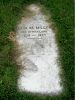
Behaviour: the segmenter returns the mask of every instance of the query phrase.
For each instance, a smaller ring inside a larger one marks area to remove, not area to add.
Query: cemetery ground
[[[3,100],[40,100],[73,100],[74,96],[74,52],[73,48],[74,44],[73,37],[74,39],[73,32],[73,20],[74,16],[73,14],[74,10],[73,5],[74,4],[73,0],[36,0],[36,3],[35,0],[27,0],[29,1],[23,0],[9,0],[3,1],[5,0],[0,0],[0,99]],[[16,65],[15,58],[13,61],[15,51],[14,49],[15,47],[13,43],[9,38],[10,31],[11,32],[15,32],[15,30],[17,23],[21,18],[22,16],[22,12],[27,5],[30,4],[34,3],[37,4],[37,2],[44,6],[47,11],[48,9],[48,13],[51,14],[52,19],[54,23],[54,28],[57,28],[56,39],[57,39],[60,55],[60,60],[62,67],[63,72],[62,79],[64,87],[64,92],[63,90],[62,94],[54,96],[46,95],[39,95],[25,92],[21,92],[17,91],[17,79],[19,75],[18,72],[18,66]]]

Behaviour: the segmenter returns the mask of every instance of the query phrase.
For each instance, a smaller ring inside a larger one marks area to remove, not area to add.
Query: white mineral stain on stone
[[[30,13],[35,13],[31,17],[27,19],[23,18],[19,25],[18,26],[19,29],[17,29],[16,37],[17,43],[18,43],[21,54],[20,54],[18,59],[17,60],[22,67],[22,69],[20,71],[20,75],[18,81],[18,86],[21,92],[22,91],[27,91],[35,93],[41,93],[48,94],[46,93],[53,94],[57,94],[61,92],[62,92],[62,86],[60,84],[61,81],[60,76],[60,68],[58,64],[58,48],[55,39],[55,33],[49,28],[49,24],[50,23],[46,22],[46,16],[42,14],[41,10],[40,10],[39,6],[33,4],[29,6],[26,8],[32,12]],[[32,26],[34,27],[31,29],[28,28]],[[36,28],[41,27],[38,29]],[[41,32],[42,36],[40,34]]]

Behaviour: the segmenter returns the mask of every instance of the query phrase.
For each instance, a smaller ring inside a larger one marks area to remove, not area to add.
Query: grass
[[[35,94],[20,92],[17,91],[17,79],[18,75],[17,68],[16,64],[12,57],[14,53],[13,50],[14,46],[12,42],[8,39],[9,33],[10,31],[14,31],[17,23],[18,21],[21,17],[21,11],[23,10],[23,6],[25,6],[31,3],[35,2],[35,0],[0,0],[0,100],[74,100],[74,47],[74,37],[73,33],[74,33],[73,29],[74,25],[74,1],[72,0],[36,0],[36,2],[41,3],[44,7],[45,5],[45,9],[49,11],[52,15],[52,19],[56,26],[58,30],[57,35],[56,37],[58,42],[60,53],[60,58],[62,66],[63,72],[64,72],[65,80],[63,80],[65,91],[63,94],[56,96],[39,96]]]

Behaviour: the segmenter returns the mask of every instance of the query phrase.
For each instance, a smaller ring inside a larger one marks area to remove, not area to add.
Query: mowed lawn
[[[0,0],[0,100],[73,100],[74,98],[74,34],[73,36],[74,31],[73,26],[74,28],[74,1],[72,0]],[[17,79],[19,75],[18,72],[18,67],[16,64],[15,60],[13,59],[14,57],[14,45],[12,41],[10,41],[8,37],[10,32],[13,31],[15,31],[16,26],[18,21],[20,20],[22,13],[23,10],[26,5],[30,4],[32,3],[36,3],[34,4],[40,3],[44,6],[47,11],[51,14],[53,22],[54,22],[54,27],[58,28],[57,29],[56,36],[56,40],[57,38],[60,54],[60,59],[62,67],[63,75],[61,76],[62,78],[64,89],[64,90],[62,93],[62,94],[55,96],[44,95],[30,94],[32,93],[19,92],[17,89]]]

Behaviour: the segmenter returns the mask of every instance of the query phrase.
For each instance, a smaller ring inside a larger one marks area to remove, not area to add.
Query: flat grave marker
[[[59,52],[56,41],[55,37],[55,33],[53,31],[49,26],[49,23],[45,20],[47,20],[45,15],[42,14],[41,9],[40,7],[34,4],[31,5],[27,7],[29,13],[33,14],[29,17],[29,15],[27,19],[27,17],[22,19],[20,23],[18,24],[17,29],[16,36],[16,40],[18,44],[18,49],[19,49],[21,53],[18,58],[17,60],[22,67],[22,69],[20,71],[20,75],[18,81],[18,87],[20,91],[26,91],[34,93],[38,93],[47,94],[47,93],[52,94],[57,94],[62,92],[61,80],[60,75],[61,70],[60,66],[58,62],[59,62],[58,57],[59,59]]]

